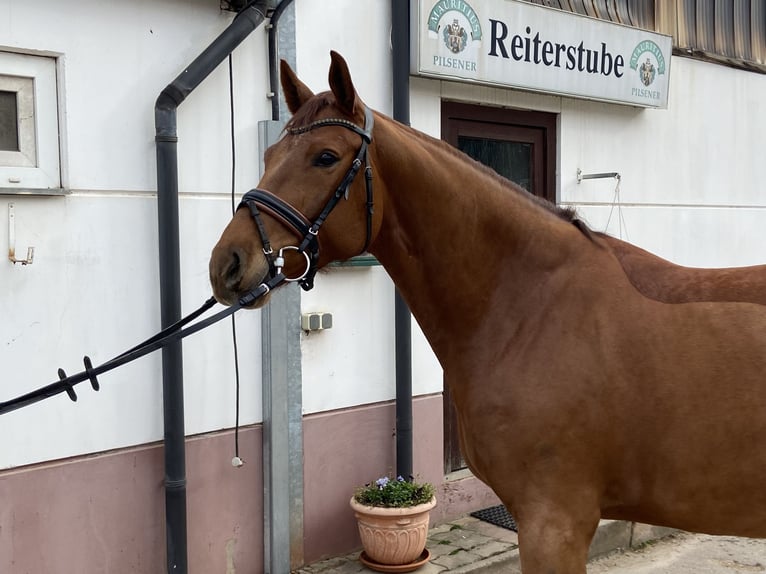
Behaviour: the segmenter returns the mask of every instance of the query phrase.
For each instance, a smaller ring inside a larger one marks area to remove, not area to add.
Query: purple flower
[[[390,479],[386,476],[379,478],[376,482],[377,485],[379,489],[383,489],[388,483]]]

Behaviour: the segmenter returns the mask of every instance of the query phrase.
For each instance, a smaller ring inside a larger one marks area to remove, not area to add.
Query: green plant
[[[393,508],[416,506],[430,501],[434,495],[434,487],[429,483],[419,483],[408,481],[400,476],[393,480],[385,476],[356,489],[354,499],[361,504],[369,506]]]

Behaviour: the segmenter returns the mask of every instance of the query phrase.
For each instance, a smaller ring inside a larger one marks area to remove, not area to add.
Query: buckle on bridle
[[[300,281],[307,276],[311,268],[311,260],[307,252],[296,246],[286,246],[281,248],[280,248],[277,256],[274,262],[277,274],[281,274],[285,264],[283,252],[286,250],[294,250],[303,255],[306,261],[306,267],[302,274],[293,278],[284,277],[286,282],[293,282]]]

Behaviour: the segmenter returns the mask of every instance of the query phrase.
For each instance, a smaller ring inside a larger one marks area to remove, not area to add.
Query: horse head
[[[281,82],[288,107],[293,116],[286,126],[282,138],[265,152],[265,170],[257,188],[246,194],[212,252],[209,267],[210,278],[215,296],[222,304],[233,304],[243,294],[281,270],[287,278],[299,280],[304,288],[310,288],[315,271],[332,261],[346,259],[367,250],[380,226],[380,215],[372,212],[370,159],[367,146],[372,140],[373,114],[357,96],[346,62],[339,54],[332,52],[329,76],[330,91],[315,95],[296,75],[285,61],[281,61]],[[257,305],[265,303],[265,297]]]

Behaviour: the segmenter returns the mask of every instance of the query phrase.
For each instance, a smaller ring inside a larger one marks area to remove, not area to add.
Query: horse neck
[[[548,276],[566,260],[573,235],[581,235],[575,227],[536,203],[519,190],[457,153],[445,143],[404,127],[387,118],[378,118],[372,150],[375,176],[385,187],[381,230],[370,249],[388,271],[409,306],[443,365],[447,357],[456,352],[457,340],[468,340],[477,329],[488,328],[487,318],[502,312],[504,322],[521,320],[530,291],[536,291],[541,274]]]

